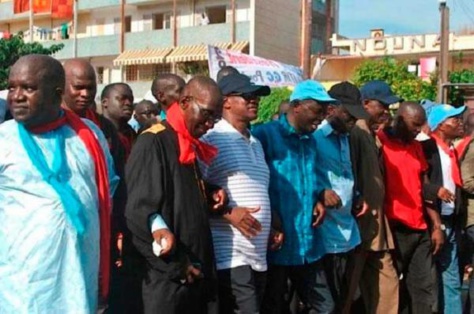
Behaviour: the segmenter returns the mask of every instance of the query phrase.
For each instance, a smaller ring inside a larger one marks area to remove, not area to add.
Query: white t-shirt
[[[448,154],[439,146],[438,146],[441,162],[442,171],[443,179],[443,186],[447,189],[454,194],[455,192],[456,186],[453,179],[452,172],[452,165],[451,160]],[[449,203],[445,202],[442,202],[441,211],[441,215],[450,215],[454,213],[455,206],[454,202]],[[451,150],[455,148],[450,147]]]
[[[229,206],[234,207],[262,207],[259,211],[252,215],[262,224],[262,231],[255,237],[248,239],[244,236],[226,220],[220,217],[211,218],[210,222],[216,259],[216,265],[218,270],[248,265],[255,271],[267,271],[266,259],[271,221],[271,211],[268,191],[269,185],[269,170],[264,157],[264,153],[260,142],[251,135],[249,139],[245,137],[226,121],[222,119],[201,139],[218,148],[218,155],[209,166],[200,163],[203,176],[208,182],[222,187],[227,193],[229,198]]]

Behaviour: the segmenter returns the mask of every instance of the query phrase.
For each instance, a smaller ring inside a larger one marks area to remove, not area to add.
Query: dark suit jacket
[[[421,142],[426,160],[429,166],[427,174],[430,182],[424,185],[423,190],[424,198],[426,202],[434,204],[439,213],[441,214],[441,201],[437,196],[439,188],[443,187],[443,178],[441,161],[437,144],[432,138]],[[464,226],[465,218],[465,211],[463,208],[463,203],[461,195],[461,190],[457,186],[455,193],[456,198],[455,203],[455,208],[454,212],[456,225],[460,227]]]

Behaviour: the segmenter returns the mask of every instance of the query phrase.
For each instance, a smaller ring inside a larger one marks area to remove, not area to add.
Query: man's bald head
[[[221,118],[222,110],[222,95],[220,90],[215,81],[207,77],[201,76],[197,76],[188,82],[181,93],[180,101],[180,105],[184,113],[184,116],[187,128],[193,137],[198,138],[203,135],[214,126],[215,121]]]
[[[162,107],[166,111],[168,107],[179,100],[179,96],[183,89],[186,84],[184,80],[180,76],[169,73],[159,75],[154,79],[152,83],[151,90],[152,94]]]
[[[64,101],[69,108],[81,116],[84,116],[86,110],[93,107],[97,90],[96,75],[93,67],[87,60],[81,59],[72,59],[65,62],[63,66],[66,74],[66,84],[64,97]]]
[[[426,115],[425,111],[422,106],[418,103],[414,102],[403,102],[398,109],[397,116],[394,121],[394,127],[396,135],[403,141],[408,142],[414,139],[420,132],[423,126],[426,122]]]
[[[51,57],[43,55],[27,55],[19,59],[11,68],[8,83],[9,90],[7,99],[10,106],[10,110],[15,120],[29,127],[39,126],[49,122],[57,118],[59,114],[62,94],[64,87],[65,75],[61,65],[58,61]]]

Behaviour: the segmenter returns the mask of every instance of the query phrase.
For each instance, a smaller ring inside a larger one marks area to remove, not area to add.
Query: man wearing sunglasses
[[[270,94],[270,87],[252,84],[250,78],[242,74],[234,73],[223,77],[218,84],[224,97],[222,120],[218,122],[212,130],[203,137],[204,141],[218,148],[218,155],[209,166],[201,163],[203,175],[208,182],[224,188],[229,196],[229,211],[225,215],[213,217],[210,221],[213,238],[219,282],[219,297],[220,313],[259,313],[261,300],[264,294],[267,265],[266,259],[271,220],[270,202],[268,194],[269,172],[260,142],[249,133],[248,124],[257,118],[259,98]]]
[[[212,210],[219,211],[223,205],[225,197],[220,189],[213,193],[202,181],[196,158],[207,164],[215,157],[217,150],[210,145],[200,142],[199,138],[212,128],[221,115],[222,97],[217,84],[207,77],[195,77],[184,87],[178,102],[173,103],[167,110],[167,119],[147,129],[139,136],[128,161],[126,175],[129,196],[126,211],[127,225],[133,235],[133,243],[146,261],[146,271],[143,286],[144,313],[208,313],[217,313],[217,290],[212,239],[209,223],[209,200],[213,200]]]
[[[309,312],[324,313],[333,313],[334,306],[321,260],[324,254],[321,235],[318,226],[322,223],[325,213],[323,205],[318,202],[318,196],[325,194],[318,188],[316,172],[316,139],[311,135],[326,116],[326,106],[337,101],[331,98],[320,83],[312,80],[306,80],[296,85],[290,99],[290,107],[287,113],[280,116],[278,120],[256,127],[252,134],[261,141],[270,173],[270,181],[269,192],[272,209],[272,227],[283,232],[285,236],[283,244],[279,250],[270,251],[268,255],[269,268],[267,278],[267,285],[261,313],[286,313],[288,309],[288,300],[284,301],[287,289],[287,280],[290,280],[303,304]],[[337,202],[329,205],[336,206]]]

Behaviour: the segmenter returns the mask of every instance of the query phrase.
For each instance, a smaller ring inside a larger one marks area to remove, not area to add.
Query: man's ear
[[[223,104],[222,108],[224,109],[228,109],[227,110],[231,108],[231,105],[228,97],[225,96],[221,99],[223,100]]]
[[[181,96],[179,102],[179,104],[182,110],[187,110],[185,109],[189,108],[189,104],[190,96]]]
[[[101,107],[105,109],[108,107],[108,98],[105,98],[101,99]]]
[[[335,115],[337,109],[335,105],[327,105],[326,108],[326,113],[325,111],[326,117],[330,117],[334,115]]]
[[[367,110],[368,106],[370,102],[370,100],[366,100],[368,99],[364,100],[363,99],[362,103],[365,110]]]

